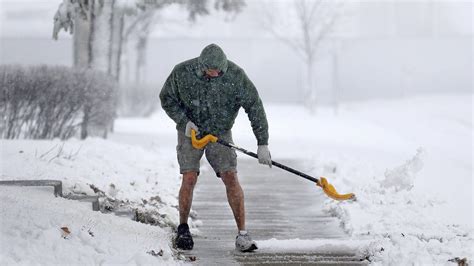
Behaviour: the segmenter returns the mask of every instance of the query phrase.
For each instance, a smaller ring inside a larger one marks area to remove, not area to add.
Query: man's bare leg
[[[179,206],[180,224],[187,223],[192,203],[193,196],[193,192],[195,185],[197,181],[197,176],[198,176],[197,172],[187,172],[183,174],[181,187],[179,193]]]
[[[245,213],[244,198],[244,194],[242,189],[238,180],[237,173],[232,171],[221,172],[221,178],[224,183],[226,187],[227,197],[229,204],[233,212],[236,223],[239,231],[245,230]]]

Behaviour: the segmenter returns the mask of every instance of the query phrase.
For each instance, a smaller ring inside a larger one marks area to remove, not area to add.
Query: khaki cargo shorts
[[[191,143],[191,138],[185,136],[184,132],[178,131],[178,144],[176,148],[177,152],[177,156],[181,174],[192,171],[199,174],[200,170],[200,160],[205,152],[206,158],[218,177],[220,177],[220,173],[228,171],[236,172],[237,162],[237,156],[235,150],[217,143],[208,143],[204,149],[200,150],[193,147]],[[217,137],[225,141],[233,143],[231,130]]]

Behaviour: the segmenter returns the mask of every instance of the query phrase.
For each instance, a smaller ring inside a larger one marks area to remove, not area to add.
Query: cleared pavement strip
[[[259,165],[254,161],[240,160],[238,168],[240,181],[244,190],[245,196],[247,228],[252,237],[257,241],[274,238],[279,239],[343,239],[347,237],[339,225],[339,221],[322,211],[322,203],[325,197],[314,184],[278,169],[272,169]],[[194,197],[193,208],[197,213],[197,219],[202,220],[203,224],[199,229],[201,233],[195,237],[195,247],[193,251],[182,253],[186,258],[196,259],[195,263],[203,265],[232,265],[242,264],[246,265],[267,264],[276,265],[280,264],[291,265],[359,265],[367,263],[357,256],[347,251],[322,252],[317,250],[308,252],[291,249],[287,252],[271,252],[261,249],[251,253],[245,253],[235,252],[234,243],[237,231],[231,210],[227,202],[225,188],[222,182],[212,172],[204,171],[199,178]],[[296,162],[285,162],[294,166]]]

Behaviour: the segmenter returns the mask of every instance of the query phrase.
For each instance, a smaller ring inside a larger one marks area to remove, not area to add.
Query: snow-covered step
[[[83,202],[90,202],[94,211],[100,211],[99,200],[99,196],[93,196],[85,195],[71,194],[63,195],[62,181],[58,180],[1,180],[0,185],[9,186],[18,186],[23,187],[21,186],[36,187],[47,187],[51,186],[54,190],[53,192],[54,196],[58,197],[62,197],[67,199],[76,200]]]
[[[62,182],[59,180],[2,180],[1,182],[0,180],[0,185],[13,186],[52,186],[54,189],[54,195],[62,197]]]
[[[175,265],[172,251],[169,246],[169,231],[155,226],[151,226],[112,215],[105,215],[99,212],[91,211],[90,206],[80,202],[59,197],[53,197],[49,187],[34,187],[0,186],[0,265],[99,265],[103,264],[112,265]],[[152,251],[159,252],[159,256],[150,255]]]

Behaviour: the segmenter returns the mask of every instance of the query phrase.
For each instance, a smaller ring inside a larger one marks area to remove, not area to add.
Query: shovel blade
[[[320,177],[320,181],[316,184],[321,187],[326,195],[331,198],[335,200],[343,201],[344,200],[355,200],[355,194],[351,193],[345,194],[339,194],[336,190],[333,185],[329,184],[326,178],[322,177]]]

